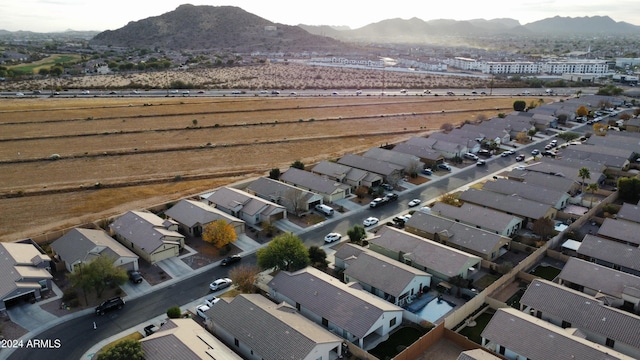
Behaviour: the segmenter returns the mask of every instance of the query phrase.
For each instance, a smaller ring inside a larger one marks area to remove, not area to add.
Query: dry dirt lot
[[[0,100],[0,209],[0,241],[11,241],[114,216],[128,210],[144,208],[264,174],[276,166],[284,170],[296,159],[309,164],[325,159],[335,159],[346,153],[362,152],[371,147],[400,141],[440,129],[443,123],[459,124],[466,120],[475,120],[480,115],[489,118],[512,108],[513,99],[492,97],[350,97],[247,98],[243,99],[208,98],[24,99]],[[57,153],[59,160],[48,159]]]

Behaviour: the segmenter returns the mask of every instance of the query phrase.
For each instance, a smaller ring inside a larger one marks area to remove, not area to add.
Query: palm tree
[[[587,190],[587,191],[591,192],[592,195],[590,199],[590,208],[592,208],[593,204],[593,199],[595,192],[597,192],[599,188],[598,184],[596,183],[592,183],[588,185]]]
[[[584,167],[583,167],[578,170],[578,175],[582,180],[581,187],[582,189],[583,194],[584,192],[585,179],[590,179],[590,172],[588,168]]]

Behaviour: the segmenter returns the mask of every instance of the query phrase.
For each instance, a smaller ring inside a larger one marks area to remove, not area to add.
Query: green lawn
[[[483,290],[498,279],[499,277],[495,275],[487,274],[482,277],[476,281],[474,282],[474,286],[479,289]]]
[[[525,291],[524,289],[519,289],[518,292],[509,298],[506,302],[507,305],[514,308],[519,310],[520,308],[520,304],[519,302],[521,298]]]
[[[465,336],[476,343],[481,344],[481,334],[484,329],[492,317],[494,315],[487,312],[484,312],[475,319],[476,325],[473,327],[466,327],[458,333],[462,334],[461,335]]]
[[[551,266],[538,266],[535,270],[531,272],[531,274],[547,280],[552,281],[561,271],[561,270]]]
[[[34,74],[38,72],[42,68],[49,68],[55,65],[59,64],[72,62],[80,60],[82,58],[78,55],[67,55],[55,54],[41,60],[30,63],[22,64],[8,67],[16,72],[23,73]]]
[[[369,352],[381,360],[391,359],[394,357],[421,337],[425,333],[415,328],[409,327],[403,327],[398,330],[389,336],[388,340],[381,343]]]

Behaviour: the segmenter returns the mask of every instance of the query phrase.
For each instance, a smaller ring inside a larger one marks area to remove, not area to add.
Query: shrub
[[[77,298],[78,296],[77,292],[73,289],[69,289],[65,290],[62,297],[62,301],[64,301],[66,302]]]
[[[178,306],[174,306],[174,307],[169,308],[166,313],[169,318],[173,319],[180,318],[181,316],[181,311],[179,307]]]

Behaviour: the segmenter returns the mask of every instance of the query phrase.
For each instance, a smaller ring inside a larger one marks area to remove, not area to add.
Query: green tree
[[[588,168],[584,167],[583,167],[578,170],[578,176],[582,179],[581,186],[583,194],[586,182],[585,180],[590,179],[590,171]]]
[[[299,170],[304,170],[305,166],[304,163],[299,160],[295,160],[290,166],[294,168],[301,169]]]
[[[533,222],[532,229],[533,233],[539,235],[545,241],[548,237],[548,236],[552,234],[554,230],[554,221],[548,218],[544,217],[538,219]]]
[[[182,312],[180,308],[181,307],[175,306],[170,308],[169,308],[166,313],[168,317],[174,319],[179,318],[182,316]]]
[[[309,247],[309,252],[310,264],[314,267],[320,269],[326,269],[328,266],[327,255],[325,251],[320,246],[313,246]]]
[[[514,100],[513,107],[514,111],[524,111],[526,108],[526,102],[522,100],[516,100],[515,102]]]
[[[633,177],[622,177],[618,179],[617,185],[620,199],[621,201],[637,204],[640,199],[640,179]]]
[[[232,269],[229,273],[229,278],[232,279],[233,283],[240,292],[245,293],[253,293],[255,284],[259,273],[259,268],[255,266],[249,265],[241,265]]]
[[[591,193],[590,202],[590,208],[594,207],[593,206],[593,199],[596,192],[598,191],[599,187],[597,183],[592,183],[588,185],[586,190]]]
[[[125,270],[114,265],[115,258],[108,256],[98,256],[88,263],[81,263],[76,270],[68,276],[72,286],[81,288],[85,291],[91,289],[95,290],[97,297],[101,298],[104,291],[111,284],[122,285],[127,281],[128,276]]]
[[[360,225],[355,225],[347,231],[347,235],[349,238],[350,242],[361,245],[363,240],[365,240],[367,236],[366,231],[364,227]]]
[[[212,222],[206,225],[202,235],[202,239],[207,242],[211,243],[219,249],[223,247],[236,241],[237,237],[234,227],[229,223],[224,220],[220,219]]]
[[[272,168],[269,173],[269,178],[274,180],[278,180],[280,177],[280,175],[281,173],[279,168]]]
[[[139,341],[132,339],[126,339],[121,341],[110,347],[103,352],[98,355],[97,360],[144,360],[145,356]]]
[[[563,132],[559,134],[558,133],[557,137],[567,142],[571,141],[580,137],[580,134],[573,132]]]
[[[257,261],[260,268],[265,269],[273,268],[277,270],[296,271],[301,269],[309,265],[310,261],[308,249],[304,245],[301,239],[292,233],[285,233],[274,238],[266,247],[262,248],[257,251]]]

